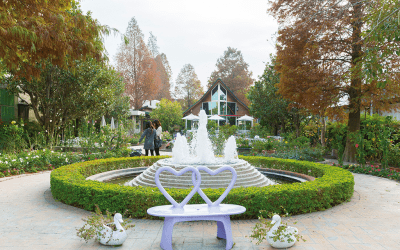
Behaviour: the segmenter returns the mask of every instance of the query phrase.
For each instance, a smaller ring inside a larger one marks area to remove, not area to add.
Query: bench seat
[[[219,204],[219,206],[212,207],[207,204],[195,204],[191,205],[186,205],[181,208],[176,208],[172,205],[167,205],[152,207],[147,210],[147,213],[154,216],[163,217],[184,217],[191,216],[195,217],[212,216],[220,216],[240,214],[245,212],[246,208],[242,206],[238,205],[226,204]]]

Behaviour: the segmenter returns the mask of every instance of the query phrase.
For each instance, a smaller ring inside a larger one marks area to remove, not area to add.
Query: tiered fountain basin
[[[237,219],[257,219],[260,210],[264,210],[279,213],[302,214],[326,209],[349,200],[352,196],[354,191],[354,178],[350,172],[341,168],[322,164],[303,161],[289,160],[265,157],[256,157],[246,156],[241,158],[254,166],[264,169],[271,169],[280,170],[312,176],[315,180],[292,184],[274,185],[259,187],[240,187],[232,189],[223,203],[241,205],[247,208],[246,213],[233,217]],[[130,168],[141,168],[149,166],[166,157],[141,157],[104,159],[67,165],[52,171],[50,181],[52,194],[55,199],[64,203],[88,210],[93,212],[96,203],[103,212],[107,210],[122,213],[128,210],[128,214],[135,218],[152,218],[146,212],[149,207],[169,204],[168,202],[157,188],[140,186],[136,187],[124,186],[85,179],[88,177],[114,170],[122,170]],[[179,202],[189,194],[190,189],[166,188],[173,198]],[[218,189],[203,189],[204,193],[213,201],[217,199],[224,192],[226,188]],[[205,203],[198,194],[190,200],[190,204],[200,204]]]
[[[250,187],[254,186],[259,187],[276,184],[267,178],[261,173],[247,162],[239,159],[234,162],[236,163],[222,164],[201,164],[214,171],[221,167],[228,165],[234,168],[237,173],[237,178],[234,187]],[[175,164],[171,162],[171,159],[163,159],[155,163],[136,178],[125,184],[131,186],[141,186],[156,187],[155,180],[155,174],[158,169],[162,167],[167,166],[179,171],[189,166],[195,167],[200,165],[180,164]],[[193,185],[191,173],[186,173],[181,176],[176,176],[166,170],[160,174],[159,179],[164,188],[177,188],[184,189],[192,187]],[[201,188],[211,188],[215,189],[220,188],[226,188],[232,180],[232,173],[229,171],[224,171],[214,176],[210,175],[201,170]]]

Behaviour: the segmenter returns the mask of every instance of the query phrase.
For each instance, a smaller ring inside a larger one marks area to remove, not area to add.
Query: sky
[[[159,52],[166,54],[172,70],[172,82],[174,82],[183,66],[188,63],[193,65],[200,81],[206,91],[207,80],[216,68],[217,59],[223,56],[224,51],[230,46],[241,51],[244,59],[249,65],[249,70],[253,72],[253,80],[263,73],[266,63],[270,61],[269,55],[275,52],[274,43],[272,37],[277,31],[278,27],[276,20],[266,13],[268,6],[266,0],[173,0],[166,1],[157,0],[81,0],[81,7],[84,12],[91,11],[93,17],[97,19],[100,23],[117,29],[124,34],[130,21],[134,16],[145,37],[146,44],[151,31],[157,38],[157,43],[159,47]],[[120,35],[114,36],[105,37],[105,47],[109,55],[111,64],[115,66],[115,57],[119,45],[122,41]]]

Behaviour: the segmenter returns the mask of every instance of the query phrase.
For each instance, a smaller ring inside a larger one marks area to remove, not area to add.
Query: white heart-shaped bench
[[[192,167],[187,167],[183,169],[178,172],[172,168],[170,167],[161,167],[156,171],[155,178],[155,182],[157,186],[161,192],[170,203],[176,208],[181,208],[192,198],[195,193],[199,190],[201,182],[201,176],[199,172],[196,168]],[[189,171],[192,171],[192,181],[195,177],[197,181],[193,181],[194,187],[192,190],[185,198],[181,203],[177,203],[166,191],[159,180],[159,176],[161,172],[166,171],[167,171],[177,176],[180,176]]]
[[[172,235],[174,224],[177,222],[185,221],[208,220],[217,221],[217,237],[226,239],[226,249],[231,249],[233,245],[232,233],[230,221],[230,215],[243,213],[247,210],[243,206],[228,204],[221,204],[235,184],[237,176],[235,169],[229,166],[225,166],[213,171],[204,166],[199,166],[198,168],[192,167],[186,167],[178,172],[170,167],[162,167],[157,170],[155,176],[155,181],[158,188],[165,197],[172,205],[168,205],[152,207],[147,210],[148,214],[155,216],[165,217],[161,241],[160,245],[163,250],[173,250],[172,245]],[[168,171],[176,176],[180,176],[189,171],[192,171],[192,176],[193,188],[181,203],[177,203],[166,191],[159,180],[159,175],[164,171]],[[201,182],[201,178],[200,169],[211,175],[216,175],[227,170],[232,172],[232,179],[227,188],[219,198],[213,203],[200,188]],[[186,205],[197,191],[207,204],[194,204]]]
[[[200,166],[196,168],[200,171],[201,170],[202,170],[213,176],[227,170],[232,172],[232,179],[230,183],[226,189],[220,197],[214,202],[212,202],[204,192],[203,192],[200,187],[197,192],[209,206],[219,206],[220,204],[226,197],[233,187],[235,183],[237,178],[237,174],[235,170],[235,169],[230,166],[226,166],[218,168],[218,169],[213,171],[210,169],[204,166]],[[195,176],[196,175],[192,175],[192,182],[196,184]]]

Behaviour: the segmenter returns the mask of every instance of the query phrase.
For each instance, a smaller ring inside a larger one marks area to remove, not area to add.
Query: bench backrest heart
[[[161,192],[170,203],[176,208],[181,208],[192,198],[195,193],[199,190],[201,182],[201,177],[200,173],[196,168],[192,167],[187,167],[178,172],[172,168],[170,167],[165,167],[167,166],[159,168],[156,172],[155,177],[155,182],[157,186]],[[189,171],[192,171],[192,179],[194,186],[192,190],[185,198],[181,203],[177,203],[166,191],[163,187],[159,180],[159,176],[161,172],[166,171],[167,171],[177,176],[180,176]]]
[[[231,171],[232,173],[232,179],[230,183],[222,195],[214,202],[211,201],[203,191],[199,188],[197,192],[209,206],[219,206],[219,205],[226,197],[235,184],[237,178],[237,174],[234,168],[230,166],[226,166],[216,169],[218,170],[213,171],[208,168],[204,166],[200,166],[196,168],[198,171],[202,170],[206,172],[211,175],[216,175],[226,170]],[[196,184],[195,176],[196,175],[192,175],[192,182]]]

